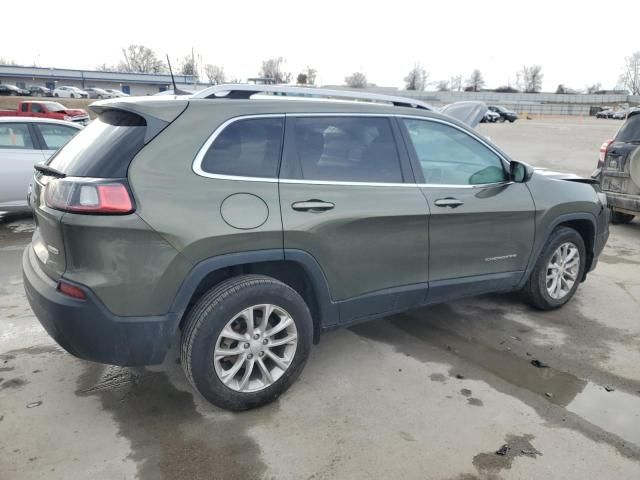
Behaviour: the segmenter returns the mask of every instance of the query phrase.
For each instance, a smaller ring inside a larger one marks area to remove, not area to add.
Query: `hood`
[[[546,177],[555,179],[560,180],[572,181],[582,183],[594,184],[598,184],[600,182],[598,180],[591,178],[582,177],[572,173],[558,172],[542,168],[535,168],[534,172],[537,174],[542,175]]]
[[[466,124],[472,128],[475,128],[480,122],[488,110],[487,106],[484,102],[474,101],[461,101],[446,105],[440,109],[441,113],[448,115]]]
[[[66,110],[59,112],[65,114],[69,116],[84,116],[88,115],[86,111],[82,109],[64,109]]]

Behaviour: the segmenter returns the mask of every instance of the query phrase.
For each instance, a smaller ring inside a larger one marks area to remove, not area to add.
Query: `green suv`
[[[483,104],[453,104],[444,115],[413,99],[344,91],[256,85],[215,86],[189,97],[112,99],[92,104],[98,117],[45,164],[38,164],[29,200],[38,225],[23,258],[24,283],[31,307],[48,333],[71,354],[84,359],[116,365],[147,365],[161,363],[175,338],[179,336],[181,362],[192,385],[213,404],[233,410],[249,409],[272,401],[285,391],[302,371],[312,345],[324,331],[434,303],[489,292],[521,291],[532,305],[543,310],[560,307],[568,301],[594,265],[609,235],[606,199],[588,179],[537,170],[514,160],[455,116],[476,124],[487,109]]]

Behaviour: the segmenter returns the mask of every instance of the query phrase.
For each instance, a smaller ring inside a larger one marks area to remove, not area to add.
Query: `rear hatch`
[[[62,225],[65,215],[94,214],[104,215],[114,214],[112,210],[83,210],[82,198],[83,188],[67,188],[74,185],[103,185],[108,188],[114,185],[123,185],[127,188],[127,174],[130,163],[142,148],[174,119],[186,108],[187,102],[178,102],[159,114],[157,106],[148,101],[148,109],[132,103],[104,101],[91,106],[100,115],[54,155],[35,173],[29,200],[34,215],[36,226],[32,241],[32,246],[42,270],[55,281],[65,273],[67,256]],[[75,209],[65,207],[65,202],[76,202]],[[154,115],[146,114],[149,109]]]
[[[640,173],[640,112],[629,116],[625,123],[618,132],[606,151],[602,168],[602,178],[601,183],[603,191],[635,195],[640,194]]]

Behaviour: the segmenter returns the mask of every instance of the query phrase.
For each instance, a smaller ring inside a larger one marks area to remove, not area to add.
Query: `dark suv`
[[[177,333],[180,339],[182,364],[191,383],[213,404],[238,411],[273,401],[300,375],[312,345],[323,331],[434,303],[489,292],[522,291],[526,300],[539,309],[558,308],[567,302],[595,265],[609,233],[606,200],[591,180],[539,171],[514,160],[452,114],[476,124],[487,109],[472,102],[451,105],[446,116],[413,99],[341,91],[257,85],[221,86],[187,97],[114,99],[93,104],[97,118],[36,172],[30,200],[38,225],[23,258],[24,281],[29,302],[41,323],[56,341],[72,354],[85,359],[117,365],[144,365],[161,363]]]
[[[517,113],[509,110],[501,106],[497,106],[491,105],[488,109],[500,115],[500,119],[497,121],[503,122],[508,121],[511,123],[515,122],[518,118]]]
[[[640,107],[629,111],[626,121],[613,139],[602,144],[600,151],[600,157],[596,171],[592,177],[600,179],[602,189],[606,194],[609,207],[612,211],[611,216],[612,223],[630,223],[636,215],[640,215]]]

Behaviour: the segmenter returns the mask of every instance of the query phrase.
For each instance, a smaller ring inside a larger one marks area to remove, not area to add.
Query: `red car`
[[[88,113],[82,109],[75,109],[67,108],[60,103],[48,101],[22,101],[18,103],[18,108],[14,110],[0,110],[0,116],[18,116],[41,117],[69,121],[85,125],[90,121]]]

